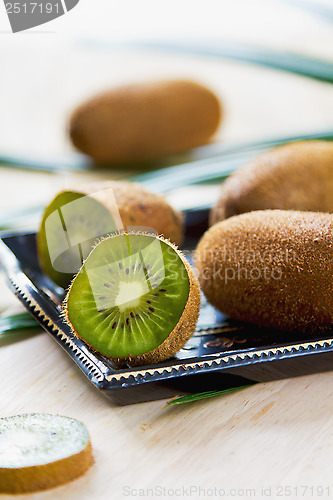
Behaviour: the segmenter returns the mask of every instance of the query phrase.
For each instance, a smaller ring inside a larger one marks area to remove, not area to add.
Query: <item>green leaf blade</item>
[[[232,392],[246,388],[256,384],[256,382],[246,385],[229,388],[223,390],[209,391],[182,396],[174,398],[167,402],[165,407],[169,407],[169,406],[182,404],[189,403],[221,395],[227,393]]]

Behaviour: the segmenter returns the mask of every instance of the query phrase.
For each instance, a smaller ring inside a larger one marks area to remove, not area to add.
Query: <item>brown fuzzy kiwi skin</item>
[[[69,134],[74,146],[84,153],[92,157],[98,164],[116,164],[145,161],[180,152],[205,144],[215,132],[221,119],[221,106],[218,99],[212,91],[196,82],[185,80],[168,80],[155,82],[132,84],[118,87],[97,96],[79,106],[70,116]]]
[[[162,234],[177,245],[180,245],[183,239],[184,227],[184,219],[182,214],[171,207],[163,196],[151,192],[147,190],[138,183],[123,181],[101,181],[99,182],[86,183],[79,186],[74,186],[57,194],[58,196],[66,192],[76,193],[89,196],[95,199],[102,204],[110,211],[114,210],[113,200],[110,194],[110,190],[113,193],[122,223],[125,229],[132,226],[141,226],[148,227],[155,230],[158,234]],[[37,248],[39,249],[40,243],[38,235],[37,238]],[[43,217],[41,224],[41,228],[45,222]],[[37,250],[40,256],[43,253],[39,250]],[[40,263],[43,264],[42,258]]]
[[[122,234],[138,234],[152,236],[169,245],[177,253],[184,265],[188,275],[190,286],[188,299],[183,312],[177,324],[166,339],[158,346],[155,349],[137,356],[120,357],[109,357],[116,365],[121,366],[128,364],[131,366],[139,366],[158,363],[174,356],[186,343],[191,337],[195,330],[199,316],[201,297],[199,282],[194,273],[192,268],[183,253],[172,243],[161,236],[153,235],[155,234],[130,232]],[[67,303],[70,292],[77,275],[79,274],[89,256],[88,256],[78,273],[73,279],[69,287],[65,298],[62,305],[62,315],[63,319],[70,327],[72,332],[76,337],[80,338],[79,334],[75,329],[69,318]],[[94,247],[92,251],[102,242],[107,238],[102,238]],[[110,235],[108,238],[118,237],[116,235]],[[89,346],[96,352],[99,352],[91,345]]]
[[[212,226],[201,239],[195,252],[195,261],[201,287],[209,302],[214,306],[232,318],[260,326],[286,331],[295,331],[311,333],[325,330],[333,325],[333,215],[324,213],[272,210],[252,212],[229,218]]]
[[[333,212],[333,143],[326,141],[301,141],[277,147],[255,158],[234,173],[222,184],[219,198],[210,215],[210,225],[235,215],[256,210],[274,209],[322,212]]]
[[[163,196],[149,191],[138,183],[126,181],[104,181],[83,185],[78,189],[72,192],[79,192],[91,196],[108,208],[110,204],[109,194],[111,189],[114,195],[122,222],[125,230],[129,227],[134,226],[142,226],[154,229],[158,234],[162,234],[178,246],[182,243],[184,230],[184,219],[182,214],[176,210],[172,208]]]
[[[90,439],[86,446],[81,452],[57,461],[46,464],[19,468],[0,468],[0,493],[8,493],[15,494],[36,492],[56,487],[67,483],[81,476],[89,469],[93,462],[92,449]]]

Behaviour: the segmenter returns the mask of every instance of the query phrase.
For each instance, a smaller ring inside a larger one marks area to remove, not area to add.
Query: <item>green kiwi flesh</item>
[[[163,235],[177,245],[181,243],[183,235],[183,216],[171,207],[163,197],[147,190],[138,183],[122,181],[102,181],[89,183],[60,192],[45,209],[40,227],[37,236],[37,248],[39,260],[43,272],[61,287],[66,288],[97,240],[109,234],[122,230],[131,231],[135,228],[139,231],[148,231]]]
[[[83,260],[91,250],[97,238],[101,237],[116,230],[116,224],[110,211],[95,199],[78,192],[65,191],[56,196],[44,212],[42,221],[37,240],[37,244],[39,259],[43,272],[51,278],[55,283],[64,288],[69,284],[74,275],[81,266]]]
[[[34,413],[14,416],[0,419],[0,492],[15,493],[31,492],[49,488],[63,484],[78,477],[88,469],[92,463],[91,443],[88,432],[84,424],[71,418],[58,415],[38,414]]]
[[[161,237],[145,234],[125,233],[112,236],[101,241],[95,246],[71,284],[64,305],[65,317],[75,333],[97,351],[110,358],[119,361],[129,361],[134,364],[157,361],[173,356],[186,342],[193,332],[197,322],[200,304],[200,292],[198,283],[185,257],[168,241]]]

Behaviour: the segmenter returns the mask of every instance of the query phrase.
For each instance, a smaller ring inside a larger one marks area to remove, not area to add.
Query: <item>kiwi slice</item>
[[[37,235],[37,247],[40,264],[43,272],[61,287],[66,288],[81,266],[97,239],[123,229],[133,230],[134,228],[162,234],[177,244],[181,243],[183,231],[183,217],[169,205],[163,197],[148,191],[138,184],[122,181],[107,181],[98,183],[91,183],[59,193],[45,209],[39,231]]]
[[[195,330],[200,306],[200,291],[198,282],[189,264],[178,248],[160,236],[138,233],[125,233],[108,237],[96,245],[84,263],[71,285],[64,303],[64,316],[76,335],[81,338],[97,351],[119,363],[128,363],[135,365],[158,362],[174,355],[187,341]]]
[[[40,414],[34,413],[14,416],[0,419],[0,493],[17,493],[32,492],[51,488],[68,482],[82,475],[92,465],[92,457],[91,444],[88,432],[84,424],[71,418],[58,415]]]

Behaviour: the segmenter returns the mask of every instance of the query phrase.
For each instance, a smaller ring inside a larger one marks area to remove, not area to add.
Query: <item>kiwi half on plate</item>
[[[123,181],[106,181],[87,184],[60,192],[45,209],[37,237],[37,247],[39,260],[43,272],[61,287],[66,288],[81,266],[84,258],[88,255],[97,239],[121,230],[134,231],[147,231],[161,234],[176,244],[180,245],[183,235],[183,216],[171,207],[162,196],[148,191],[139,184]]]
[[[39,414],[34,413],[14,416],[0,419],[0,493],[25,493],[48,489],[68,482],[82,475],[92,465],[92,449],[88,432],[84,424],[71,418],[59,415]]]
[[[195,330],[200,308],[200,290],[199,285],[190,265],[182,253],[169,241],[154,235],[139,233],[124,233],[114,235],[102,240],[95,246],[71,284],[64,303],[64,317],[76,335],[89,344],[92,348],[118,363],[136,365],[156,363],[171,357],[185,344]]]

